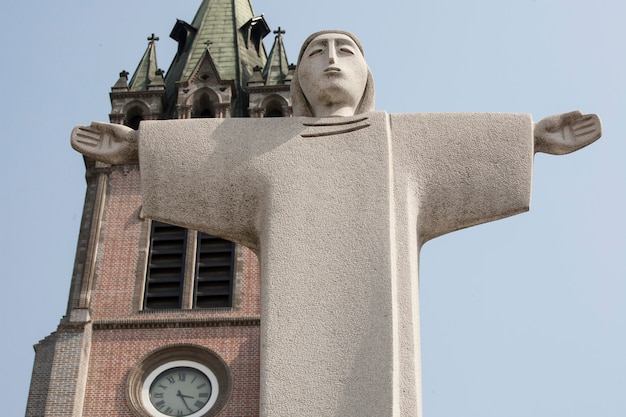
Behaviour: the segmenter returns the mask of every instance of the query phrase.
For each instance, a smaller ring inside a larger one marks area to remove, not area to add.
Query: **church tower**
[[[259,270],[256,256],[246,248],[215,237],[144,218],[142,214],[139,165],[108,165],[85,158],[87,188],[67,309],[56,331],[35,345],[36,353],[26,413],[27,417],[55,416],[114,417],[213,416],[228,417],[259,416]],[[294,67],[288,63],[283,43],[284,30],[277,28],[269,55],[262,41],[271,31],[264,17],[255,15],[248,0],[203,0],[191,24],[178,19],[169,36],[178,43],[178,51],[166,73],[157,65],[157,38],[153,33],[133,75],[123,70],[111,90],[111,122],[137,128],[142,120],[199,118],[204,117],[288,117],[292,114],[289,86]]]

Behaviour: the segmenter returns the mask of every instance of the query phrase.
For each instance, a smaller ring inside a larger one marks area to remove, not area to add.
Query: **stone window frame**
[[[259,105],[259,107],[262,111],[263,117],[289,117],[290,113],[289,108],[290,108],[288,100],[284,97],[279,94],[270,94],[264,98]],[[270,116],[268,115],[273,112],[279,112],[281,116]]]
[[[227,312],[233,312],[241,309],[242,301],[242,295],[244,256],[243,246],[236,244],[233,254],[232,299],[231,306],[226,307],[203,308],[194,306],[194,297],[196,281],[196,253],[198,231],[187,229],[187,236],[184,280],[183,285],[182,304],[180,308],[164,309],[146,309],[144,303],[147,281],[148,263],[150,255],[150,245],[152,225],[152,220],[144,219],[140,240],[137,272],[135,280],[135,286],[136,290],[133,299],[135,310],[140,313],[152,314],[174,313],[188,311]]]

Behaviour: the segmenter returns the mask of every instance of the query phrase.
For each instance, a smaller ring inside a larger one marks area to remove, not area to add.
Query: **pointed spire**
[[[157,71],[159,71],[156,55],[156,42],[160,39],[153,34],[146,39],[149,41],[148,46],[129,84],[129,91],[146,91],[155,89],[153,84],[164,87],[162,70],[158,75]]]
[[[203,0],[191,25],[179,21],[172,34],[179,43],[184,42],[184,47],[179,49],[179,57],[183,62],[183,68],[175,70],[172,75],[178,79],[167,81],[178,82],[186,82],[192,74],[208,46],[222,80],[234,80],[236,85],[240,86],[245,85],[255,66],[265,67],[266,61],[266,53],[261,40],[269,31],[263,16],[255,16],[249,1],[215,0]],[[186,34],[181,33],[182,24],[186,25]],[[174,62],[173,66],[181,64]],[[176,71],[180,75],[173,75]]]
[[[129,73],[124,70],[120,72],[118,81],[115,84],[112,88],[113,93],[114,92],[123,92],[128,91],[128,77]]]
[[[282,35],[287,33],[279,27],[273,32],[276,36],[265,67],[263,71],[263,78],[266,80],[265,85],[278,85],[285,84],[290,70],[283,42]]]

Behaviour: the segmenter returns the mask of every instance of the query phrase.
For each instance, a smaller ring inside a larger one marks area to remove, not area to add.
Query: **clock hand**
[[[190,398],[194,398],[192,397],[186,396],[182,394],[180,390],[179,389],[176,395],[180,397],[184,404],[188,409],[189,411],[193,411],[188,405],[185,399],[185,397]]]

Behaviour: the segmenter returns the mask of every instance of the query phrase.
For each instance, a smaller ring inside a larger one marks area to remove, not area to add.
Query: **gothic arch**
[[[220,113],[219,109],[221,104],[220,96],[212,89],[208,87],[203,87],[190,94],[186,101],[186,105],[192,107],[192,118],[210,118],[219,117]]]
[[[264,117],[285,117],[289,116],[288,111],[289,106],[289,102],[283,97],[277,94],[273,94],[264,98],[259,105],[259,109],[263,111]]]
[[[148,106],[143,102],[138,100],[133,100],[125,105],[123,109],[123,113],[125,117],[125,125],[130,127],[136,130],[139,126],[139,123],[143,120],[150,114],[150,110]]]

